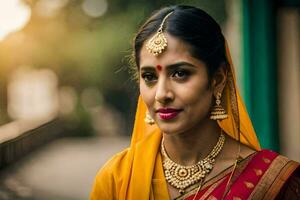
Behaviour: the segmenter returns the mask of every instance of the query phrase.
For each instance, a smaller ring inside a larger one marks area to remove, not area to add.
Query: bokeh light
[[[30,8],[19,0],[1,0],[0,11],[0,41],[4,39],[9,33],[20,30],[23,26],[24,27],[29,20],[31,15],[31,11]]]
[[[56,15],[60,10],[61,9],[67,4],[69,0],[41,0],[36,3],[35,8],[38,15],[44,17],[51,17]]]
[[[55,73],[49,69],[33,69],[22,67],[14,72],[8,84],[8,114],[14,119],[25,119],[41,117],[45,117],[45,116],[54,118],[57,114],[58,110],[58,101],[57,86],[58,82],[57,77]]]
[[[106,10],[107,12],[108,5],[106,0],[84,0],[82,4],[82,8],[85,13],[86,14],[91,17],[99,17],[105,14]]]

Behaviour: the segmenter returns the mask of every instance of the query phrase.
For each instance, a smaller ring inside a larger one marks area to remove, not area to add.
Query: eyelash
[[[176,78],[177,79],[183,80],[187,78],[188,78],[188,77],[190,74],[190,72],[186,70],[176,70],[173,74],[172,72],[172,77]],[[182,75],[179,75],[180,74]]]
[[[155,74],[154,73],[146,72],[144,73],[142,73],[141,78],[142,76],[142,80],[143,78],[145,82],[148,83],[154,82],[157,78]]]
[[[192,73],[186,70],[180,69],[182,70],[174,70],[176,71],[172,72],[171,77],[177,80],[186,80],[189,76]],[[151,72],[145,72],[141,74],[142,79],[148,84],[154,83],[157,79],[157,77],[155,73]]]

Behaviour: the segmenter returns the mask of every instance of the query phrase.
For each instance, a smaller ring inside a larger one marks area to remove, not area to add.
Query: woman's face
[[[140,58],[140,69],[139,73],[140,79],[140,93],[143,99],[146,104],[150,114],[163,133],[170,134],[176,134],[184,132],[204,122],[209,119],[209,115],[212,102],[213,92],[209,84],[209,79],[206,65],[201,61],[191,56],[188,46],[183,42],[175,37],[165,33],[168,43],[167,49],[159,55],[155,56],[147,51],[145,45],[141,48]]]

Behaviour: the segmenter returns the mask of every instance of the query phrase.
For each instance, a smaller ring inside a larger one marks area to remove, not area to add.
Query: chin
[[[167,124],[163,123],[165,124],[158,124],[159,129],[165,134],[170,135],[176,135],[181,133],[184,132],[185,129],[176,123],[172,124],[173,123]]]

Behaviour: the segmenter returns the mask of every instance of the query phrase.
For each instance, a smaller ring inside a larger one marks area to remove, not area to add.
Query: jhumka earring
[[[167,40],[163,33],[163,27],[166,20],[173,12],[168,13],[164,18],[159,28],[153,37],[147,42],[146,46],[147,50],[155,56],[156,56],[164,51],[163,50],[167,47]]]
[[[228,116],[225,110],[221,105],[221,97],[222,95],[219,91],[216,96],[216,105],[213,106],[215,107],[213,107],[211,112],[210,119],[215,120],[222,120],[228,118]]]
[[[154,119],[151,117],[149,112],[147,110],[146,112],[145,119],[144,120],[147,124],[152,125],[155,123]]]

